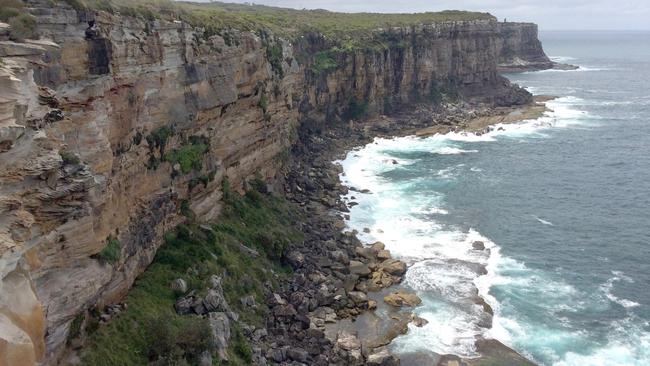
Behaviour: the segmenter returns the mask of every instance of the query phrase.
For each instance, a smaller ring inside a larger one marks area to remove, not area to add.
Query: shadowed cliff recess
[[[532,103],[532,95],[498,75],[499,63],[527,62],[535,68],[550,67],[537,39],[534,24],[499,23],[489,14],[454,11],[406,15],[346,14],[224,4],[197,4],[160,1],[0,0],[0,365],[56,364],[63,356],[67,341],[86,317],[124,299],[134,281],[151,263],[166,234],[188,219],[187,211],[199,223],[218,223],[223,204],[222,182],[227,179],[235,192],[244,192],[244,183],[255,176],[271,184],[281,181],[299,130],[318,131],[383,114],[391,114],[408,105],[420,104],[441,108],[448,104],[464,102],[490,106],[508,106]]]

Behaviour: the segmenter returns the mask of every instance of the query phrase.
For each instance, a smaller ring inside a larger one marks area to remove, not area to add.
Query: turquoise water
[[[545,71],[507,76],[535,94],[552,94],[560,97],[548,104],[553,111],[538,120],[509,125],[482,136],[455,134],[425,138],[382,139],[349,154],[343,162],[345,170],[344,182],[353,187],[370,189],[370,194],[352,193],[360,204],[351,210],[350,229],[372,229],[361,237],[368,242],[382,240],[393,253],[411,264],[404,282],[418,292],[425,302],[415,312],[431,322],[423,328],[413,328],[392,346],[398,353],[411,351],[459,354],[468,357],[477,356],[473,343],[476,336],[494,337],[543,365],[650,365],[650,33],[553,32],[540,34],[547,54],[558,60],[582,66],[578,71]],[[495,309],[492,328],[487,328],[485,314],[475,300],[478,293]],[[471,243],[481,240],[489,250],[474,250]]]

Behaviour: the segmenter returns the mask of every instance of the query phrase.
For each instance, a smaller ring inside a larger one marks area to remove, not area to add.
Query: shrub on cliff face
[[[188,142],[178,149],[175,149],[169,152],[164,155],[164,160],[174,164],[178,163],[180,165],[180,169],[183,174],[187,174],[193,170],[201,170],[202,166],[203,156],[209,149],[209,142],[207,138],[203,136],[191,136]]]
[[[331,52],[323,51],[318,53],[314,56],[314,60],[311,69],[313,73],[317,75],[321,75],[337,69],[339,65],[336,60],[332,57]]]
[[[67,151],[59,151],[59,155],[61,156],[64,165],[68,165],[68,164],[72,165],[76,165],[80,163],[80,159],[74,154]]]
[[[137,280],[124,301],[128,304],[128,308],[106,325],[101,325],[89,336],[85,348],[80,351],[83,365],[105,366],[114,365],[130,366],[151,364],[158,365],[176,365],[197,364],[197,356],[205,349],[212,349],[203,319],[194,316],[178,315],[173,308],[178,295],[169,284],[177,278],[182,278],[187,282],[189,290],[202,295],[210,283],[210,277],[215,274],[222,276],[224,295],[233,311],[239,314],[245,324],[263,326],[265,313],[264,288],[266,281],[277,285],[277,277],[282,275],[288,270],[265,255],[253,256],[240,246],[261,248],[257,238],[261,233],[273,232],[289,241],[301,240],[300,234],[292,227],[295,217],[289,206],[281,199],[262,193],[264,186],[261,182],[253,182],[249,190],[255,189],[255,193],[239,196],[224,180],[224,212],[217,222],[209,228],[201,227],[190,218],[187,223],[165,235],[165,244],[159,249],[153,262]],[[246,365],[251,363],[251,348],[236,322],[232,322],[229,365]],[[240,302],[240,297],[253,295],[259,307],[255,308],[246,306]]]
[[[206,319],[194,316],[189,316],[180,318],[176,321],[171,321],[166,317],[159,316],[149,319],[146,325],[146,331],[149,337],[147,354],[149,361],[155,365],[170,365],[197,364],[201,355],[204,351],[213,352],[216,347],[213,340],[210,327]]]
[[[349,102],[347,110],[345,116],[347,119],[356,120],[364,118],[368,112],[368,102],[362,102],[356,99],[357,98],[352,98]]]
[[[107,244],[105,246],[100,252],[95,255],[100,260],[106,263],[115,263],[120,260],[121,254],[121,244],[118,239],[111,235],[106,239]]]
[[[37,38],[36,27],[36,18],[25,11],[23,2],[19,0],[0,0],[0,21],[6,22],[11,26],[10,31],[9,38],[14,41],[21,42],[27,39]]]

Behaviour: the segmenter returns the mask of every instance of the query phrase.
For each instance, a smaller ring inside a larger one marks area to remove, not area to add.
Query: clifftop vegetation
[[[367,35],[376,29],[450,21],[489,20],[495,19],[491,14],[450,10],[449,11],[405,14],[355,13],[340,13],[323,10],[299,10],[259,5],[250,5],[215,2],[205,3],[183,2],[175,2],[167,0],[60,0],[68,3],[77,9],[88,8],[139,16],[149,19],[160,18],[170,20],[183,20],[195,26],[204,27],[207,33],[218,33],[229,28],[250,31],[265,29],[271,30],[276,35],[292,39],[308,32],[318,32],[329,38],[345,38],[353,36],[357,37]]]

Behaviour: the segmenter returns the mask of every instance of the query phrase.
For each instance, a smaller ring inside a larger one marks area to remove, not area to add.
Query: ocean
[[[424,302],[414,312],[430,322],[422,328],[410,327],[409,333],[396,339],[391,346],[394,353],[423,352],[477,357],[474,340],[477,336],[495,338],[541,365],[650,365],[650,32],[542,32],[540,36],[547,54],[556,61],[579,65],[578,71],[547,71],[505,75],[534,94],[558,96],[546,105],[552,110],[539,119],[508,125],[482,136],[454,133],[423,138],[407,137],[379,140],[350,152],[342,162],[345,171],[341,178],[348,186],[371,190],[368,194],[350,192],[358,204],[351,209],[348,228],[357,230],[364,242],[383,241],[393,254],[410,264],[403,284],[417,292]],[[478,294],[494,309],[493,326],[485,329],[485,314],[476,300]]]

